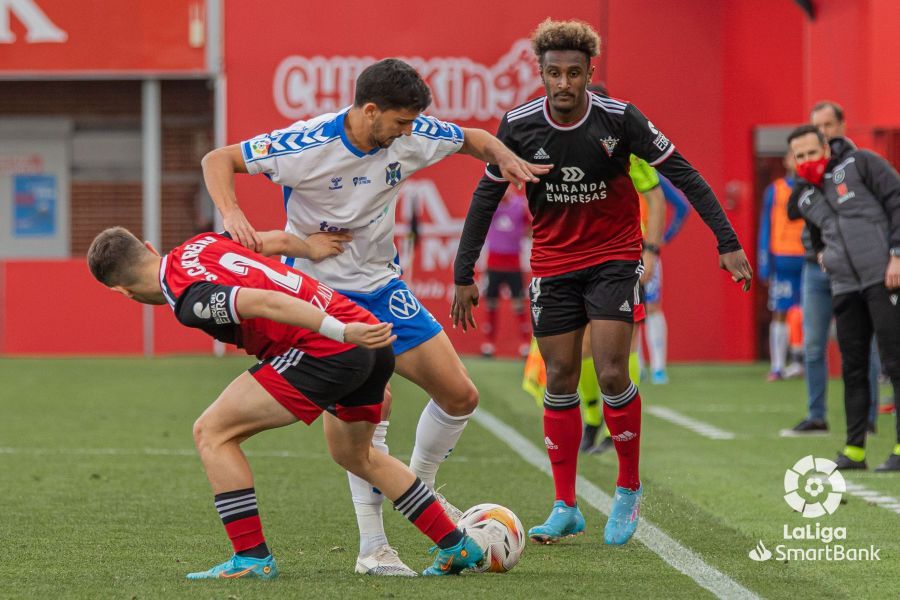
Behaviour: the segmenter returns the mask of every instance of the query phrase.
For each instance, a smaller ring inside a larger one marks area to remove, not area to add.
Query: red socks
[[[576,502],[575,495],[575,486],[577,470],[578,451],[580,443],[582,423],[578,394],[556,395],[546,393],[544,400],[545,409],[543,418],[545,438],[545,444],[551,464],[555,489],[555,499],[564,501],[568,506],[574,506]]]
[[[632,382],[626,391],[616,396],[603,395],[603,414],[618,456],[619,468],[617,482],[617,486],[636,491],[640,487],[639,466],[640,436],[641,422],[641,398],[635,386]]]

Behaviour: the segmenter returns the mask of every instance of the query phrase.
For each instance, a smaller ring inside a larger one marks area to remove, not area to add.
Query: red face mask
[[[797,164],[796,169],[798,176],[815,185],[820,186],[824,176],[826,166],[828,159],[824,156],[820,158]]]

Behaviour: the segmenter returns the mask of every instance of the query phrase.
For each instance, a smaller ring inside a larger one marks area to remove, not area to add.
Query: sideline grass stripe
[[[709,424],[693,419],[666,407],[654,406],[645,406],[644,412],[686,428],[706,438],[716,440],[730,440],[735,438],[735,434],[715,427]]]
[[[759,596],[705,562],[695,553],[670,537],[647,520],[643,518],[634,537],[675,569],[694,580],[698,585],[720,598],[758,599]],[[479,406],[472,419],[506,444],[525,461],[552,477],[551,467],[545,453],[517,431]],[[578,494],[589,504],[604,514],[609,515],[612,502],[611,497],[582,476],[578,476],[577,483]]]
[[[872,503],[880,507],[891,511],[900,514],[900,501],[898,499],[867,488],[860,484],[849,481],[846,481],[846,492],[867,502]]]

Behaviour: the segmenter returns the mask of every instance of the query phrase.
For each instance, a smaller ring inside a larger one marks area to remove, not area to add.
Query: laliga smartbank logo
[[[749,553],[749,558],[759,563],[774,558],[780,561],[859,561],[880,560],[880,549],[870,545],[865,548],[851,547],[835,541],[847,541],[847,528],[842,526],[826,526],[817,521],[803,526],[792,527],[783,523],[782,537],[785,542],[777,545],[770,551],[761,539]],[[834,462],[824,458],[815,458],[811,455],[800,459],[784,473],[784,501],[795,511],[808,520],[833,515],[840,506],[842,496],[846,491],[846,483]]]

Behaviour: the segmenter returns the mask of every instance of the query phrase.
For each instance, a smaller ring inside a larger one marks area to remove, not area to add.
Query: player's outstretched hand
[[[501,172],[502,177],[513,184],[516,188],[521,189],[524,184],[529,183],[536,183],[539,181],[538,176],[548,174],[554,165],[540,165],[527,162],[509,151],[504,156],[503,160],[499,161],[497,165]]]
[[[719,255],[719,266],[730,273],[734,282],[738,283],[743,282],[742,288],[745,292],[750,290],[753,277],[753,271],[743,249]]]
[[[454,296],[451,307],[451,316],[453,328],[456,328],[458,324],[461,324],[463,331],[467,331],[469,325],[474,329],[477,327],[473,315],[473,307],[478,305],[479,292],[476,284],[469,285],[456,285]]]
[[[344,342],[372,349],[388,346],[395,341],[397,336],[392,334],[392,323],[380,323],[375,325],[363,323],[349,323],[345,325],[344,336]]]
[[[223,216],[223,225],[225,230],[237,241],[245,247],[255,252],[259,252],[263,249],[263,244],[262,240],[240,209],[235,209]]]
[[[324,232],[314,234],[310,236],[305,240],[307,247],[307,253],[306,258],[315,262],[343,253],[345,249],[343,244],[352,241],[352,235],[348,232]]]

